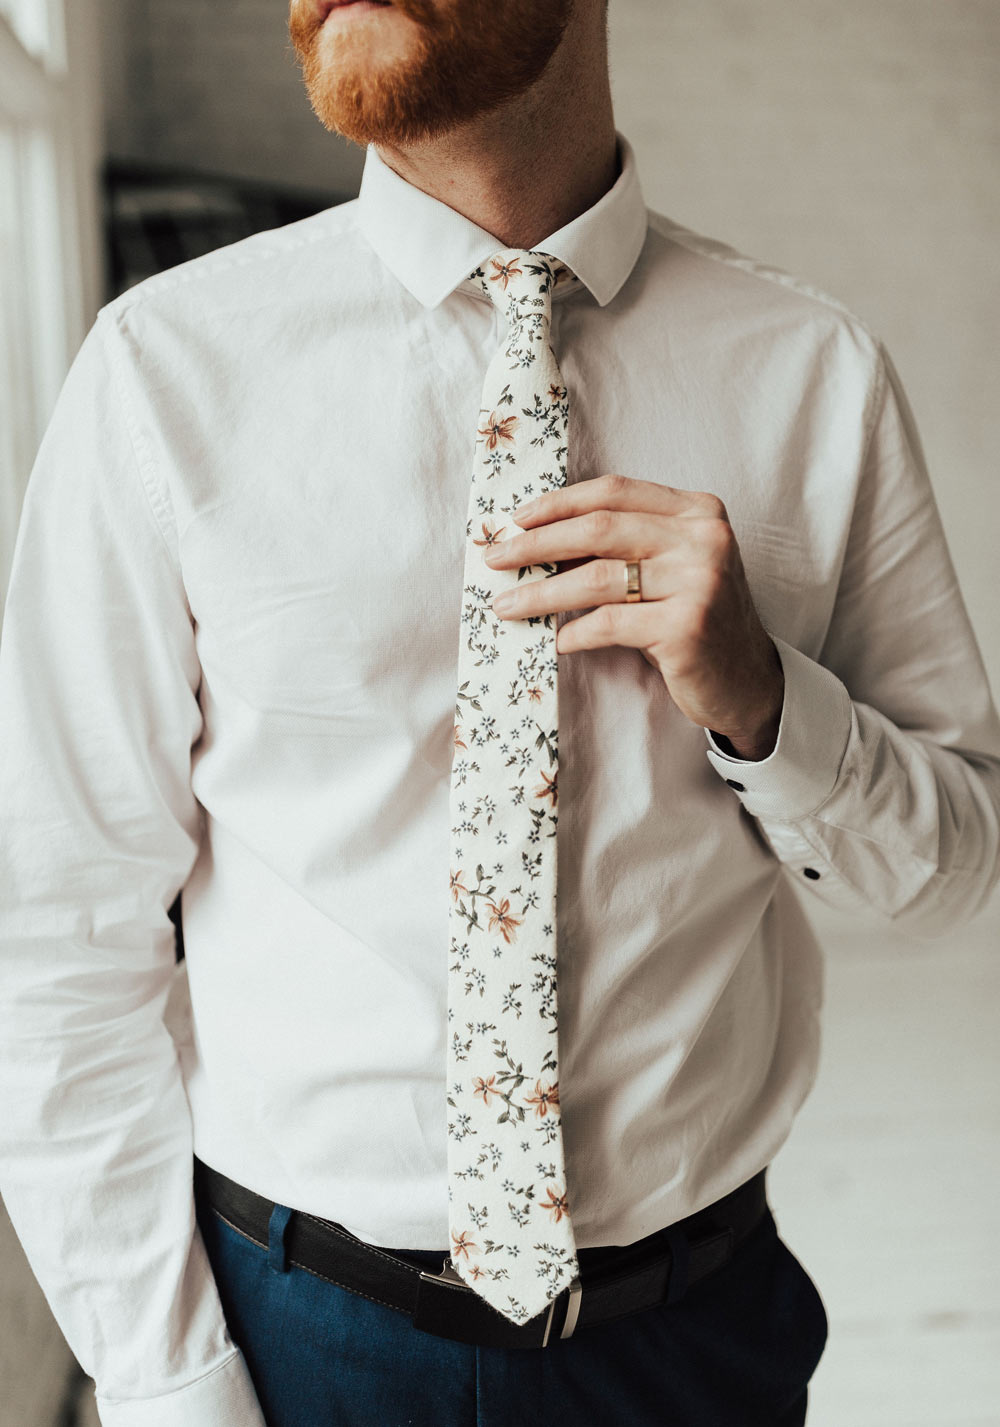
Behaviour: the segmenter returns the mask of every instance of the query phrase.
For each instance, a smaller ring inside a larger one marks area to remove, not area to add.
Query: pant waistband
[[[679,1301],[688,1287],[722,1267],[767,1213],[766,1168],[727,1195],[690,1216],[629,1245],[579,1249],[579,1278],[559,1295],[546,1310],[522,1325],[512,1324],[456,1276],[444,1254],[438,1272],[423,1270],[387,1249],[365,1243],[339,1224],[294,1209],[282,1224],[285,1266],[295,1266],[410,1316],[416,1329],[479,1346],[539,1348],[549,1346],[582,1330],[656,1306]],[[265,1250],[269,1248],[273,1214],[282,1208],[194,1157],[195,1194],[221,1219]]]

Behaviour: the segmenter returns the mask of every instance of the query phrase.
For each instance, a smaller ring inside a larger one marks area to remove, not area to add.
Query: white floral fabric
[[[492,571],[482,558],[495,544],[519,533],[510,516],[520,505],[566,481],[569,401],[549,338],[553,289],[578,280],[566,266],[543,252],[509,249],[498,253],[468,276],[487,293],[508,323],[506,339],[486,370],[468,511],[451,785],[448,1013],[448,1153],[451,1260],[458,1275],[509,1320],[520,1324],[535,1316],[576,1277],[578,1268],[563,1154],[559,1101],[556,918],[558,714],[555,614],[506,620],[493,612],[492,601],[500,591],[557,573],[555,563]]]

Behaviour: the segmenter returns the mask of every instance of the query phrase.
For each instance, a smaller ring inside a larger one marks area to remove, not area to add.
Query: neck
[[[619,169],[607,60],[606,36],[602,19],[600,33],[569,29],[539,80],[526,95],[446,133],[405,146],[377,145],[378,156],[400,176],[493,234],[504,247],[530,249],[597,202],[617,180]]]

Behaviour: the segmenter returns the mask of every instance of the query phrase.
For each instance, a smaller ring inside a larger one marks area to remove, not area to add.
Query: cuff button
[[[731,779],[727,779],[726,782],[728,786],[741,793],[746,791],[745,785],[737,781]]]
[[[802,870],[805,877],[811,880],[819,880],[821,875],[815,868],[807,867]]]

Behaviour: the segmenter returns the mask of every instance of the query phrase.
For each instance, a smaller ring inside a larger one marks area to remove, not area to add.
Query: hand
[[[512,604],[494,609],[500,617],[522,619],[562,610],[597,608],[563,625],[557,636],[557,653],[614,645],[637,648],[661,675],[675,704],[691,721],[728,740],[738,757],[757,760],[767,756],[776,741],[784,693],[782,666],[776,648],[760,622],[748,588],[737,542],[722,501],[710,493],[685,491],[612,473],[552,490],[512,514],[523,531],[488,547],[482,558],[493,569],[555,564],[560,573],[527,581],[510,593]],[[625,603],[622,560],[641,560],[642,602]]]

